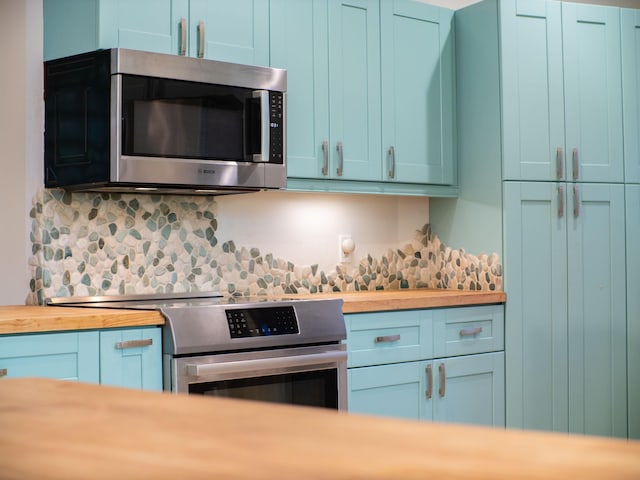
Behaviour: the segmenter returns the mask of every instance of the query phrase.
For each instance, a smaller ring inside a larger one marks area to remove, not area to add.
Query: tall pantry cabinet
[[[640,434],[632,425],[638,413],[638,375],[632,357],[638,348],[637,322],[638,310],[626,297],[639,295],[632,271],[640,268],[637,252],[627,251],[628,233],[640,223],[633,213],[633,188],[625,185],[625,152],[628,165],[638,162],[637,155],[631,159],[625,141],[639,137],[623,127],[623,95],[621,38],[627,35],[636,48],[640,34],[621,31],[626,11],[613,7],[540,0],[487,0],[456,12],[458,130],[460,173],[460,200],[439,200],[431,204],[432,225],[447,244],[464,243],[458,223],[477,216],[479,207],[465,201],[466,196],[502,191],[502,199],[484,212],[489,224],[503,223],[503,240],[487,247],[502,253],[505,288],[507,294],[505,338],[507,426],[624,437]],[[492,177],[482,176],[483,167],[502,172]],[[455,212],[456,222],[443,220]]]

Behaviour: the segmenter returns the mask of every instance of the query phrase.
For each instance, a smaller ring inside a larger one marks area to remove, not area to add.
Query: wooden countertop
[[[158,311],[150,311],[98,308],[46,306],[0,306],[0,334],[30,333],[109,328],[120,327],[132,327],[164,324],[164,318]]]
[[[145,392],[102,386],[44,379],[5,379],[0,381],[0,477],[5,480],[33,478],[46,479],[173,479],[177,478],[276,479],[512,479],[640,479],[640,442],[535,432],[526,432],[368,417],[326,410],[278,405],[239,400]]]
[[[131,327],[164,324],[164,318],[159,312],[134,310],[49,306],[0,306],[0,334],[10,334],[125,327]],[[344,299],[343,312],[347,313],[445,307],[479,305],[505,302],[506,296],[504,292],[485,292],[439,289],[407,289],[407,290],[314,294],[291,296],[302,298],[340,298]]]

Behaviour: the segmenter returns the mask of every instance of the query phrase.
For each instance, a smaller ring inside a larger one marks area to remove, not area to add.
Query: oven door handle
[[[347,357],[347,351],[329,351],[324,353],[267,358],[263,358],[225,362],[201,364],[186,364],[186,375],[198,377],[214,374],[223,374],[234,373],[303,366],[327,364],[334,364],[341,361],[346,361]]]

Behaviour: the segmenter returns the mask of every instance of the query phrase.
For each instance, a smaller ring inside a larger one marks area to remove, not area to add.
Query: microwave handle
[[[270,119],[269,96],[269,90],[257,90],[253,92],[253,98],[259,98],[260,106],[260,128],[261,136],[260,153],[252,155],[252,162],[269,162],[270,138]]]

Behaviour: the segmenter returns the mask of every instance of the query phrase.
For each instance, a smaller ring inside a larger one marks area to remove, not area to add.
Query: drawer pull
[[[426,367],[427,382],[426,399],[432,399],[433,381],[432,367],[430,364]]]
[[[400,340],[401,336],[400,334],[394,334],[396,335],[380,336],[376,337],[375,339],[375,343],[385,343],[394,342]]]
[[[135,340],[119,342],[116,343],[115,346],[116,349],[127,349],[132,348],[143,347],[152,345],[153,341],[150,337],[147,339]]]
[[[478,334],[482,332],[483,331],[482,327],[476,327],[474,328],[464,328],[459,331],[460,336],[473,336]]]
[[[2,368],[1,370],[0,368],[0,377],[4,377],[8,375],[8,370],[6,368]]]

